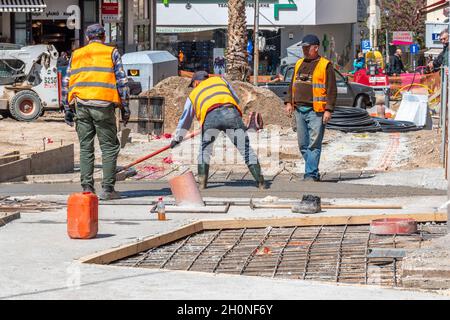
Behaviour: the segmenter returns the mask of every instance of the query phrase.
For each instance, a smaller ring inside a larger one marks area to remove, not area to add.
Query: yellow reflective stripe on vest
[[[70,73],[68,99],[70,103],[75,96],[84,100],[98,100],[112,102],[118,104],[120,103],[120,98],[117,89],[117,82],[114,70],[114,64],[112,59],[112,55],[114,48],[97,42],[92,42],[86,46],[76,50],[73,54]]]
[[[75,75],[82,72],[88,72],[92,71],[99,72],[105,72],[110,73],[114,72],[114,70],[113,68],[105,67],[82,67],[80,68],[71,70],[71,75]]]
[[[189,97],[195,111],[196,116],[200,123],[203,125],[207,114],[212,108],[221,105],[229,104],[234,105],[242,116],[242,112],[237,102],[233,96],[226,82],[220,77],[211,77],[201,82],[196,88],[194,88]]]
[[[312,81],[313,104],[313,108],[315,112],[324,112],[326,105],[327,101],[326,86],[326,70],[330,61],[322,57],[321,57],[316,67],[313,72]],[[292,103],[294,106],[295,92],[295,82],[298,76],[298,72],[302,63],[303,63],[304,59],[303,58],[298,60],[295,66],[292,87]]]

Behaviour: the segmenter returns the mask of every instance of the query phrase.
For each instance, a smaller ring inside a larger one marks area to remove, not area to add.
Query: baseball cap
[[[86,33],[85,31],[86,36],[90,39],[97,39],[101,38],[105,35],[105,31],[104,27],[100,24],[92,24],[94,25],[89,25],[86,29]]]
[[[191,81],[189,87],[192,87],[195,80],[196,81],[201,81],[206,79],[209,78],[209,74],[205,71],[198,71],[194,73],[191,79]]]
[[[320,41],[318,37],[314,35],[310,34],[304,37],[298,46],[305,46],[316,45],[320,45]]]

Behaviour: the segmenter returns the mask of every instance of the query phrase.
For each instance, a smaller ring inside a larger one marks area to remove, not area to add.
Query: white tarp
[[[395,120],[403,121],[407,121],[414,122],[417,126],[421,127],[425,126],[427,122],[428,110],[428,95],[413,94],[408,92],[403,94],[401,103],[398,111],[396,115]]]

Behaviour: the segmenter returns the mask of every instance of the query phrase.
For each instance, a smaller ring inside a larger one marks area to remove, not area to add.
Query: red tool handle
[[[122,168],[121,169],[119,172],[128,169],[133,166],[142,162],[159,154],[169,149],[170,149],[170,144],[152,153],[138,159]],[[188,140],[192,138],[200,133],[200,130],[197,130],[187,135],[183,140],[184,141]]]

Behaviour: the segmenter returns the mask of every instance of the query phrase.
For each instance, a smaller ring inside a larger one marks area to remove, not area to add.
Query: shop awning
[[[13,13],[20,12],[24,13],[35,12],[42,12],[46,9],[46,5],[43,0],[0,0],[0,12],[15,12]]]
[[[156,32],[159,33],[188,33],[197,32],[208,31],[218,29],[221,27],[156,27]]]

